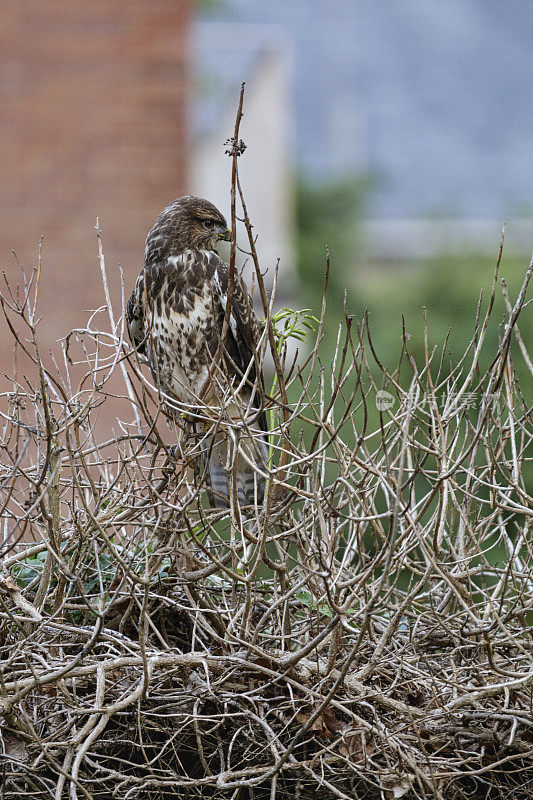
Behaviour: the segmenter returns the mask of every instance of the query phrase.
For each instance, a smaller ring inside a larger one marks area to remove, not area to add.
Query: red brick
[[[0,72],[0,162],[3,168],[0,183],[0,267],[15,281],[18,269],[11,255],[12,248],[27,267],[35,264],[39,239],[44,236],[44,265],[40,291],[41,333],[43,352],[71,328],[82,325],[86,317],[84,310],[102,305],[103,295],[99,275],[94,224],[99,215],[116,300],[119,296],[117,264],[123,265],[128,289],[133,283],[143,260],[144,237],[163,205],[186,190],[186,158],[189,24],[191,9],[189,0],[131,0],[127,3],[112,0],[29,0],[0,6],[0,48],[4,56]],[[0,371],[9,371],[12,344],[5,330],[0,340]]]

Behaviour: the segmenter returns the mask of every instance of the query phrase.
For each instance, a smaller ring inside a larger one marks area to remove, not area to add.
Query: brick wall
[[[188,0],[23,0],[0,5],[0,252],[0,267],[13,277],[18,272],[11,252],[13,248],[26,268],[36,262],[39,237],[44,236],[43,274],[40,291],[43,345],[48,346],[73,327],[79,327],[87,317],[84,310],[100,306],[103,296],[99,276],[94,226],[97,215],[103,230],[104,246],[114,292],[118,297],[117,264],[123,265],[128,290],[142,265],[144,237],[162,207],[185,190],[188,75],[188,27],[191,6]],[[7,335],[0,336],[0,371],[9,369],[11,342]]]

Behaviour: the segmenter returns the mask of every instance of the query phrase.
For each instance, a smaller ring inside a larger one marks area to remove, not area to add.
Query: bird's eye
[[[204,221],[204,226],[208,229],[212,229],[215,223],[214,224],[214,220],[210,219],[208,219]]]

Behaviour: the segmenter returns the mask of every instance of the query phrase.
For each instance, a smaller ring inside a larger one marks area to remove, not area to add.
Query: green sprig
[[[271,322],[278,352],[281,354],[286,343],[291,338],[303,342],[307,341],[310,331],[315,331],[319,320],[311,313],[311,309],[308,308],[297,310],[284,307],[271,316]],[[266,324],[266,319],[262,322]]]

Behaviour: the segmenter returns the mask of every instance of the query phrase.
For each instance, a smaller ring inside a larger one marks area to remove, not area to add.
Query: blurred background
[[[479,291],[490,289],[503,221],[507,229],[502,271],[513,300],[527,266],[533,241],[533,5],[526,0],[390,0],[385,4],[362,0],[150,0],[46,0],[0,2],[0,162],[0,267],[16,282],[21,274],[12,250],[26,270],[36,264],[39,238],[44,237],[40,301],[42,341],[45,351],[103,303],[94,224],[99,216],[115,305],[120,306],[119,263],[124,272],[127,296],[143,263],[144,239],[160,209],[183,192],[207,196],[229,217],[230,164],[223,142],[232,135],[240,84],[246,80],[245,114],[240,132],[248,147],[239,165],[263,267],[272,271],[279,258],[280,280],[277,305],[320,308],[327,245],[332,253],[327,335],[333,341],[346,294],[346,310],[360,319],[366,309],[381,358],[392,367],[400,352],[403,314],[414,355],[422,354],[423,306],[427,306],[432,340],[440,345],[451,327],[450,349],[457,356],[471,337]],[[0,371],[10,372],[13,345],[2,322]],[[530,306],[523,315],[522,335],[531,341],[533,326]],[[498,297],[495,319],[503,320],[505,307]],[[491,336],[496,347],[497,324]]]

